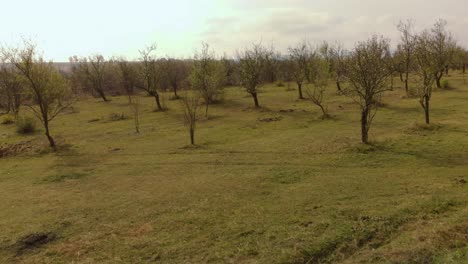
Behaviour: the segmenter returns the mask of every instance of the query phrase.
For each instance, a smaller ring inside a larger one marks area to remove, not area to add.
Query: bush
[[[36,130],[36,122],[34,118],[30,117],[21,117],[20,119],[19,117],[16,123],[16,129],[17,133],[22,134],[30,134],[35,132]]]
[[[7,125],[12,124],[15,122],[14,117],[11,115],[5,115],[2,120],[1,124]]]
[[[450,87],[449,81],[447,80],[442,80],[441,83],[441,87],[444,89],[449,89]]]

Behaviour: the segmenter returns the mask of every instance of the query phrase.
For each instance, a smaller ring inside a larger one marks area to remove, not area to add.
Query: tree
[[[255,107],[260,107],[258,99],[258,88],[264,81],[262,76],[265,66],[267,62],[271,56],[271,52],[265,48],[260,44],[255,44],[249,49],[245,49],[242,53],[238,54],[239,62],[239,67],[241,83],[246,90],[253,98]]]
[[[149,46],[144,49],[139,51],[141,56],[140,60],[141,60],[139,71],[142,81],[142,83],[135,86],[140,89],[145,91],[149,96],[153,96],[155,100],[158,111],[163,111],[164,109],[161,104],[160,96],[158,90],[160,87],[163,80],[162,71],[158,66],[155,58],[152,54],[156,49],[156,45],[154,44]]]
[[[226,73],[223,65],[221,61],[217,61],[213,52],[210,51],[209,44],[203,43],[201,52],[196,54],[194,60],[191,74],[189,78],[192,86],[199,94],[205,104],[205,115],[208,119],[208,111],[209,105],[219,101],[222,94],[222,90],[226,80]]]
[[[15,66],[19,73],[22,77],[31,95],[33,104],[27,105],[41,122],[45,130],[45,134],[51,147],[55,149],[57,145],[50,133],[49,125],[52,120],[70,106],[71,103],[70,98],[71,90],[63,76],[56,70],[51,62],[47,62],[41,57],[37,55],[36,48],[33,44],[26,42],[24,49],[11,49],[5,53],[10,63]]]
[[[97,54],[86,58],[78,59],[79,67],[80,72],[84,75],[92,89],[95,92],[102,98],[104,102],[109,102],[105,94],[105,89],[104,80],[107,68],[108,68],[108,63],[102,55]]]
[[[453,57],[455,51],[456,43],[452,36],[450,32],[446,30],[447,22],[442,19],[438,19],[431,30],[431,44],[433,47],[435,54],[436,64],[439,70],[435,74],[437,88],[441,88],[441,79],[444,73],[448,74],[448,68],[452,61]]]
[[[168,83],[171,87],[173,91],[174,95],[174,99],[179,99],[178,92],[182,85],[182,82],[188,77],[189,73],[189,69],[186,62],[182,60],[179,60],[171,58],[168,58],[163,61],[165,74],[167,78]]]
[[[198,93],[194,94],[186,93],[182,98],[181,102],[183,110],[184,123],[187,128],[188,128],[190,137],[190,141],[192,145],[195,145],[195,136],[196,124],[198,120],[197,116],[197,112],[199,107],[200,96]]]
[[[325,119],[329,117],[328,110],[325,100],[325,95],[327,88],[329,84],[330,74],[330,62],[326,58],[316,56],[312,62],[313,68],[311,72],[311,83],[312,89],[307,89],[306,92],[307,98],[314,104],[319,107],[322,112],[322,119]]]
[[[290,47],[289,50],[289,55],[292,66],[292,71],[293,77],[297,85],[298,89],[298,95],[299,99],[304,99],[302,90],[302,86],[304,82],[309,76],[309,63],[311,56],[311,52],[309,48],[307,43],[305,41],[300,43],[294,48]]]
[[[127,96],[129,100],[129,104],[133,103],[132,102],[132,95],[134,94],[134,90],[137,84],[137,72],[134,64],[121,57],[121,58],[114,59],[118,66],[119,71],[119,75],[121,84],[124,89]]]
[[[7,113],[12,112],[17,120],[18,115],[22,102],[24,98],[23,93],[23,89],[21,79],[16,69],[7,64],[7,61],[3,61],[2,65],[0,68],[0,104],[6,109]]]
[[[398,47],[399,54],[402,61],[404,73],[404,79],[403,80],[405,84],[405,90],[408,97],[409,93],[409,75],[411,67],[413,50],[414,50],[414,35],[413,31],[414,23],[412,20],[407,20],[406,22],[400,21],[397,27],[401,35],[401,41]],[[403,77],[401,74],[400,77]]]
[[[426,124],[430,124],[430,100],[432,96],[432,90],[434,82],[436,82],[441,69],[440,68],[440,61],[438,61],[438,51],[434,42],[434,38],[429,31],[425,30],[416,39],[415,54],[417,65],[417,69],[416,73],[419,78],[417,87],[417,91],[421,107],[424,109],[425,115],[425,120]]]
[[[361,112],[361,139],[363,143],[368,144],[368,133],[378,108],[378,102],[383,92],[389,90],[388,84],[389,80],[389,72],[387,68],[389,52],[389,41],[381,37],[375,36],[364,42],[359,42],[351,53],[347,63],[346,76],[350,86],[345,94],[349,96],[359,104]]]
[[[338,43],[336,43],[331,49],[330,54],[331,52],[331,59],[333,72],[335,76],[336,88],[337,86],[338,93],[342,91],[341,87],[341,83],[343,82],[346,77],[346,66],[347,52],[344,48],[342,44]]]

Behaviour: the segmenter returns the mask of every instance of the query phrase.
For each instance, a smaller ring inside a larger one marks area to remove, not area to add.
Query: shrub
[[[444,89],[449,89],[450,87],[449,81],[447,80],[442,80],[441,83],[441,87]]]
[[[19,117],[16,123],[16,129],[17,133],[22,134],[30,134],[35,132],[36,130],[36,120],[31,117],[21,117],[20,119]]]
[[[13,116],[11,115],[5,115],[2,120],[1,124],[6,125],[13,124],[15,121]]]

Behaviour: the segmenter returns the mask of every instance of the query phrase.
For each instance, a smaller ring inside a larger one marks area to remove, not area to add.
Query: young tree
[[[381,37],[375,36],[364,42],[359,42],[351,53],[347,66],[347,79],[350,85],[349,89],[344,93],[352,98],[359,104],[361,111],[361,139],[363,143],[368,144],[368,134],[374,117],[378,108],[378,102],[383,92],[389,90],[388,84],[389,80],[389,72],[387,68],[389,52],[389,41]]]
[[[330,62],[320,55],[314,58],[312,63],[313,67],[311,73],[311,83],[312,89],[307,89],[306,92],[307,98],[314,104],[319,107],[322,112],[322,119],[325,119],[329,117],[328,109],[325,100],[325,95],[327,88],[329,84],[330,74]]]
[[[412,59],[414,48],[415,42],[413,30],[414,24],[413,20],[407,20],[406,22],[400,21],[397,27],[401,35],[401,41],[398,47],[399,54],[402,61],[404,71],[404,78],[403,80],[405,84],[405,90],[408,97],[409,93],[409,76],[411,68]],[[400,77],[403,77],[401,74]]]
[[[134,64],[121,57],[121,58],[114,59],[118,66],[119,71],[119,75],[121,84],[124,89],[127,96],[129,100],[129,104],[131,104],[132,98],[133,93],[134,95],[134,90],[137,84],[137,72]]]
[[[200,96],[197,92],[196,94],[190,93],[186,93],[182,98],[181,102],[183,110],[184,122],[185,126],[188,128],[190,137],[190,141],[192,145],[195,145],[195,136],[196,124],[198,120],[197,113],[199,106]]]
[[[452,62],[455,49],[456,43],[452,36],[450,32],[446,30],[447,22],[444,20],[438,19],[431,30],[431,44],[434,49],[437,66],[439,70],[435,75],[436,80],[437,88],[441,88],[441,79],[445,71],[448,75],[448,67]]]
[[[149,96],[153,96],[155,100],[158,112],[164,110],[161,103],[160,96],[158,90],[161,86],[161,82],[163,81],[162,70],[158,67],[156,59],[152,54],[156,49],[156,45],[154,44],[149,46],[144,49],[139,51],[141,56],[141,63],[139,69],[139,73],[142,79],[142,83],[137,85],[136,87],[145,91]]]
[[[209,44],[203,43],[201,53],[197,53],[194,60],[192,70],[190,77],[191,86],[199,93],[205,104],[205,115],[208,119],[208,111],[209,105],[214,103],[220,99],[225,82],[226,73],[222,63],[216,60],[214,53],[209,50]]]
[[[416,39],[415,52],[415,56],[417,65],[417,69],[416,73],[419,78],[417,88],[417,92],[419,97],[419,101],[421,106],[424,110],[425,114],[425,120],[426,124],[430,124],[430,101],[432,94],[432,90],[434,82],[436,82],[440,71],[440,65],[438,59],[438,51],[436,45],[434,45],[434,36],[427,31],[423,31]]]
[[[15,66],[19,73],[23,78],[27,88],[31,94],[33,104],[28,106],[41,122],[45,130],[45,134],[52,148],[56,149],[56,143],[51,135],[49,126],[50,122],[71,104],[70,97],[70,89],[66,81],[63,77],[54,67],[52,63],[44,61],[42,57],[38,56],[36,52],[36,48],[32,43],[25,42],[25,47],[22,49],[13,49],[6,52],[7,57],[10,63]]]
[[[265,48],[260,44],[254,44],[251,49],[246,49],[240,54],[238,54],[239,62],[239,67],[241,83],[246,90],[253,98],[255,107],[260,107],[257,94],[258,92],[258,88],[264,81],[262,75],[264,68],[267,62],[271,56],[271,52]]]
[[[106,96],[105,91],[104,78],[108,67],[108,63],[102,55],[97,54],[86,58],[79,59],[75,62],[79,63],[79,70],[84,76],[88,82],[94,92],[95,92],[102,98],[105,103],[109,101]]]
[[[308,45],[305,41],[300,43],[295,47],[289,47],[289,55],[291,63],[293,76],[298,88],[298,95],[299,99],[304,99],[303,94],[302,87],[304,82],[309,76],[309,62],[312,55]]]

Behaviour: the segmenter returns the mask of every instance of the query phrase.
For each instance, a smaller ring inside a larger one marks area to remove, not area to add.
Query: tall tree
[[[108,68],[108,63],[102,55],[97,54],[86,58],[78,59],[79,66],[80,72],[84,75],[92,89],[95,92],[102,98],[104,102],[110,101],[106,98],[104,80],[106,72]]]
[[[219,101],[223,91],[222,90],[225,84],[226,76],[224,66],[221,61],[217,61],[214,54],[210,49],[208,44],[203,43],[201,52],[196,54],[194,60],[191,74],[189,78],[192,86],[199,94],[205,104],[205,116],[208,117],[208,113],[209,105]]]
[[[452,61],[456,46],[456,43],[452,36],[452,34],[446,29],[447,23],[444,19],[438,19],[431,30],[431,42],[430,42],[433,47],[436,56],[436,60],[437,66],[439,70],[435,75],[437,88],[441,88],[441,79],[443,75],[447,70],[448,73],[448,68]]]
[[[400,21],[397,27],[401,35],[400,38],[400,42],[398,46],[398,50],[401,56],[404,72],[404,78],[403,80],[405,84],[405,90],[408,97],[409,93],[409,76],[410,72],[415,41],[414,32],[413,34],[414,22],[411,20],[407,20],[406,22]]]
[[[292,66],[292,71],[294,79],[297,85],[298,91],[298,99],[304,99],[302,88],[304,82],[308,78],[309,74],[309,64],[311,57],[311,52],[308,44],[304,41],[300,43],[295,47],[289,47],[289,55]]]
[[[258,87],[265,81],[262,77],[265,67],[267,63],[271,56],[271,52],[260,44],[255,44],[250,48],[246,48],[243,52],[238,54],[239,62],[239,67],[241,83],[246,90],[253,98],[255,107],[260,107],[258,99]]]
[[[389,83],[390,74],[387,67],[388,63],[389,49],[389,41],[381,37],[375,36],[364,42],[359,42],[351,53],[347,66],[347,72],[346,76],[350,86],[345,93],[352,98],[359,104],[361,112],[361,139],[363,143],[368,144],[368,133],[378,108],[378,102],[383,92],[389,90],[388,81]]]
[[[152,55],[156,49],[156,44],[152,44],[144,49],[139,51],[141,56],[140,61],[139,73],[141,77],[142,82],[135,86],[140,89],[145,91],[148,95],[154,97],[156,105],[158,111],[163,111],[164,109],[162,105],[158,89],[160,89],[161,83],[163,80],[162,72],[157,64],[156,57]]]

